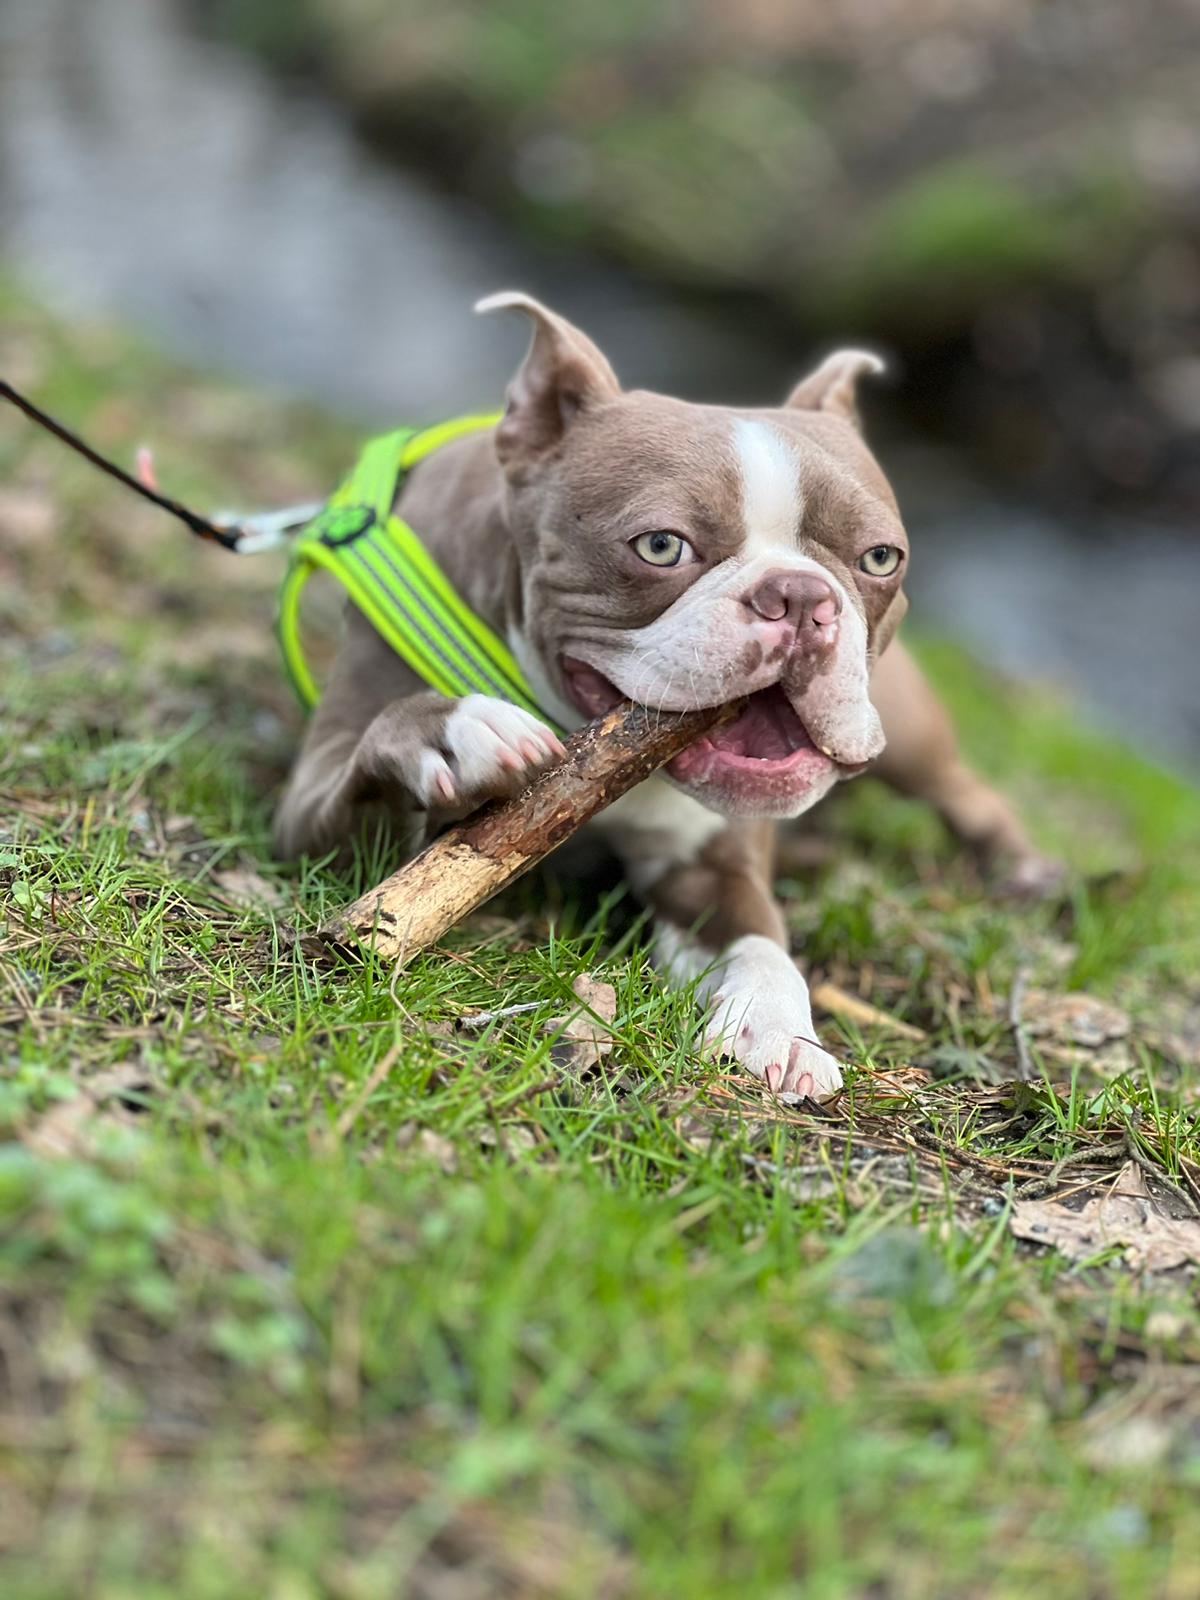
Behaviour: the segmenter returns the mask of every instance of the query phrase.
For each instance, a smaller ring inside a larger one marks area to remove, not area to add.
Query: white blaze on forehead
[[[794,546],[802,509],[797,458],[782,435],[767,422],[738,418],[733,423],[734,440],[742,484],[742,504],[745,533],[744,557],[751,559],[771,549]]]

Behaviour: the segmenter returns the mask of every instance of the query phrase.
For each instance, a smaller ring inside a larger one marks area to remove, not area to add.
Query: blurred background
[[[520,327],[469,315],[477,295],[507,285],[530,289],[581,323],[607,350],[624,382],[704,399],[769,404],[830,345],[869,342],[891,357],[891,380],[866,398],[870,434],[896,484],[914,542],[911,592],[916,625],[957,636],[1002,670],[1060,681],[1095,717],[1179,765],[1200,766],[1200,699],[1194,655],[1200,616],[1200,10],[1194,0],[1038,4],[1033,0],[583,0],[0,0],[0,265],[67,318],[113,318],[189,361],[336,409],[371,429],[494,405],[524,345]]]

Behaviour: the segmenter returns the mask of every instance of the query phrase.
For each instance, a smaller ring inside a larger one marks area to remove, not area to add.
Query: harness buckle
[[[329,548],[340,548],[353,543],[375,526],[378,520],[376,513],[370,506],[362,503],[350,503],[326,507],[309,525],[306,531],[306,538],[318,539]]]

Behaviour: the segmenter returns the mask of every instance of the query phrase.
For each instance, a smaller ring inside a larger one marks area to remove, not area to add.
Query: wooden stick
[[[896,1018],[829,982],[822,982],[812,987],[810,997],[814,1005],[829,1014],[843,1018],[865,1027],[879,1027],[913,1042],[924,1042],[929,1035],[919,1027]]]
[[[745,704],[740,701],[723,706],[683,712],[662,712],[625,702],[569,737],[564,760],[540,773],[522,793],[510,801],[491,803],[448,831],[396,873],[349,906],[321,934],[335,944],[367,943],[383,957],[403,963],[431,944],[473,910],[538,863],[594,815],[704,735],[734,720]]]

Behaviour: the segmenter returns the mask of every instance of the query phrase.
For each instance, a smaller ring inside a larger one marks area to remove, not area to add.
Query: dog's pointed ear
[[[481,313],[513,309],[525,313],[534,325],[530,349],[507,391],[505,414],[497,430],[497,450],[503,465],[528,463],[555,446],[579,412],[620,394],[620,385],[607,359],[584,333],[531,297],[519,292],[499,292],[476,303],[475,310]]]
[[[856,426],[860,423],[857,402],[857,384],[864,374],[876,375],[885,371],[885,364],[880,357],[870,352],[856,349],[844,349],[831,354],[793,389],[786,402],[786,407],[829,412],[842,417]]]

